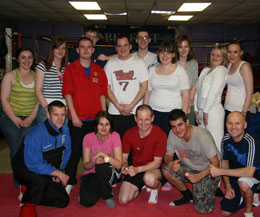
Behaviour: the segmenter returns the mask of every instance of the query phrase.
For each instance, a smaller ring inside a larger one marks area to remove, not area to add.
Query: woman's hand
[[[203,121],[205,126],[209,125],[208,124],[208,113],[203,113]]]
[[[201,125],[201,120],[199,114],[199,112],[197,111],[195,111],[195,115],[196,121],[198,125]]]
[[[29,127],[32,123],[32,118],[30,116],[28,117],[23,120],[23,126],[21,127]]]
[[[24,127],[23,124],[23,120],[20,118],[16,116],[16,117],[12,119],[14,120],[12,120],[15,125],[19,128]]]

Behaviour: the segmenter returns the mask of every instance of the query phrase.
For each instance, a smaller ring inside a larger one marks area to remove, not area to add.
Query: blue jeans
[[[18,128],[8,116],[4,113],[3,113],[0,119],[0,127],[5,138],[10,148],[10,157],[11,161],[12,159],[18,150],[21,144],[23,138],[26,134],[35,124],[35,119],[29,127],[23,128],[25,127]],[[14,179],[14,184],[15,186],[19,186],[20,184],[15,180]],[[24,119],[27,117],[21,117],[20,118]]]

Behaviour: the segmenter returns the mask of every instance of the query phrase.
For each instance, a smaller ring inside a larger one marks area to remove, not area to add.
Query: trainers
[[[189,203],[193,201],[191,197],[191,199],[183,197],[182,198],[178,200],[172,201],[168,204],[171,206],[178,206],[183,205]]]
[[[27,206],[25,205],[21,207],[21,211],[20,212],[19,217],[37,217],[36,209],[35,206]]]
[[[69,195],[73,187],[73,185],[68,184],[65,188],[66,191],[68,195]]]
[[[259,197],[258,193],[254,193],[253,198],[253,206],[256,207],[260,205],[259,198]]]
[[[151,189],[151,191],[150,196],[148,200],[148,204],[151,205],[157,204],[158,200],[158,189]]]
[[[106,202],[106,203],[109,208],[114,208],[115,207],[115,203],[113,199],[111,198],[104,201]]]
[[[247,217],[254,217],[253,214],[253,212],[249,213],[246,213],[245,211],[244,216]]]
[[[168,181],[164,186],[163,184],[162,191],[170,191],[173,187]]]

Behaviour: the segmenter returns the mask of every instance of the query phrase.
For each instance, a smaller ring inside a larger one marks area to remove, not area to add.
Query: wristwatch
[[[110,160],[110,157],[108,156],[104,158],[104,160],[107,164]]]

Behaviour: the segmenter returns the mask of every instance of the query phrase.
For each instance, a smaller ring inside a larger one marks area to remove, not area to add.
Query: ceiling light
[[[101,9],[98,4],[97,2],[85,2],[69,1],[69,2],[75,9],[80,10],[101,10]]]
[[[177,12],[173,11],[163,11],[157,10],[153,10],[152,9],[151,14],[166,14],[164,15],[174,14]]]
[[[127,15],[127,12],[117,13],[110,13],[104,12],[105,15],[109,15],[112,16],[116,15],[120,16]]]
[[[202,11],[210,5],[212,4],[210,3],[183,3],[183,4],[178,10],[178,12],[183,12],[198,11]]]
[[[168,20],[171,21],[187,21],[194,16],[190,15],[173,15],[171,16],[170,16]]]
[[[107,17],[103,14],[84,14],[85,17],[89,20],[107,20]]]

